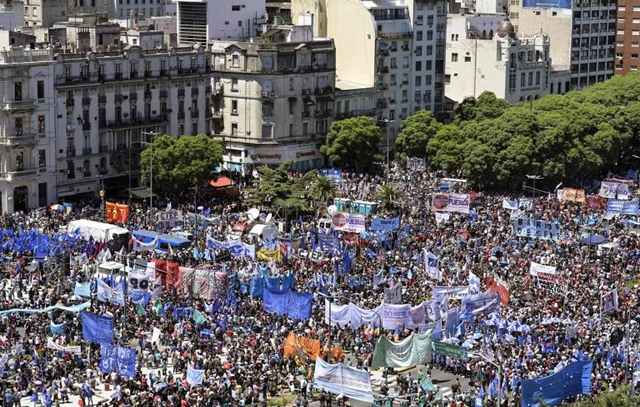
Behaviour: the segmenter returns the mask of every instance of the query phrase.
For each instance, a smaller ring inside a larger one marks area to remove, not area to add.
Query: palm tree
[[[332,201],[335,197],[337,193],[336,189],[332,181],[328,178],[323,176],[319,176],[314,180],[309,189],[309,193],[312,198],[317,201],[321,201],[325,203]]]
[[[402,197],[402,193],[398,189],[395,184],[385,183],[379,187],[379,189],[376,194],[376,199],[380,202],[382,207],[386,209],[393,208],[397,204],[398,204]]]

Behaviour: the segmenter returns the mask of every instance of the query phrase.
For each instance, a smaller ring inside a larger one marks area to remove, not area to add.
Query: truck
[[[130,233],[127,229],[111,224],[87,220],[73,220],[67,226],[67,233],[75,233],[78,231],[79,236],[89,239],[91,236],[96,241],[100,242],[103,241],[107,242],[113,240],[124,243],[128,243],[130,237]]]

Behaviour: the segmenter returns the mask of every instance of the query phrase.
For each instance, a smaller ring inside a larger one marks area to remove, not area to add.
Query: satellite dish
[[[252,221],[257,218],[259,217],[260,213],[258,209],[256,208],[251,208],[247,213],[249,220]]]
[[[265,223],[269,224],[273,216],[270,212],[266,217],[265,222]]]
[[[337,207],[334,205],[330,205],[327,209],[328,213],[331,215],[335,214],[337,211]]]

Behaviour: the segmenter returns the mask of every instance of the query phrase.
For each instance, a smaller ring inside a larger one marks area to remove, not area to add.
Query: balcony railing
[[[82,149],[82,154],[85,155],[91,155],[92,153],[92,149],[91,147],[87,147]]]
[[[117,128],[131,126],[135,126],[154,123],[161,123],[166,121],[167,119],[166,115],[155,115],[157,116],[144,117],[140,117],[131,119],[127,119],[107,121],[106,127],[111,128]]]
[[[31,109],[35,109],[36,105],[35,100],[31,99],[27,99],[18,101],[4,100],[3,103],[3,108],[5,111],[20,110]]]
[[[38,172],[38,168],[32,167],[24,168],[20,170],[7,172],[3,173],[0,173],[0,178],[7,179],[29,178],[36,176]]]

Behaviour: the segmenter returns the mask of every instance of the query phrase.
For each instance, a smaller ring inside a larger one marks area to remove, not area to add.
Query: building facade
[[[35,50],[12,46],[9,50],[0,51],[0,93],[2,97],[2,109],[0,113],[0,213],[12,212],[47,205],[55,198],[56,172],[55,147],[54,82],[52,52],[48,50]]]
[[[210,79],[211,75],[209,54],[202,47],[177,49],[143,50],[138,46],[129,46],[122,51],[112,52],[56,55],[54,67],[57,149],[55,157],[58,169],[57,197],[84,194],[94,195],[99,189],[134,188],[139,186],[140,153],[155,134],[185,135],[208,134],[209,106],[211,90]]]
[[[516,37],[514,27],[509,22],[501,21],[503,16],[448,15],[448,32],[450,37],[447,43],[447,60],[445,80],[445,92],[447,97],[455,102],[461,103],[465,98],[478,96],[485,91],[490,91],[513,104],[524,101],[536,100],[547,95],[550,90],[550,80],[551,66],[549,38],[543,34],[537,34],[531,37]]]
[[[640,64],[639,53],[640,55],[640,1],[636,0],[619,0],[618,5],[615,66],[615,75],[624,75],[628,73],[637,71]]]
[[[177,0],[178,44],[205,44],[209,41],[237,41],[259,36],[261,27],[266,21],[266,0]]]
[[[167,15],[167,5],[172,5],[171,0],[109,0],[109,16],[112,18],[129,21],[128,27],[133,27],[133,23],[146,18],[155,17],[162,17]]]
[[[212,134],[223,142],[226,152],[225,165],[231,170],[246,174],[259,165],[278,165],[288,160],[293,160],[293,168],[300,170],[321,167],[324,163],[318,148],[329,130],[334,114],[335,70],[335,47],[330,39],[315,39],[309,41],[297,42],[229,43],[215,42],[212,46],[213,73],[212,116]]]
[[[604,81],[614,75],[614,62],[616,43],[617,6],[615,0],[584,0],[551,2],[556,7],[548,7],[549,3],[545,3],[545,7],[538,7],[536,2],[531,0],[512,0],[509,10],[510,19],[519,35],[531,36],[542,31],[549,36],[551,43],[551,58],[557,69],[569,69],[571,73],[571,89],[581,89],[593,84]]]

